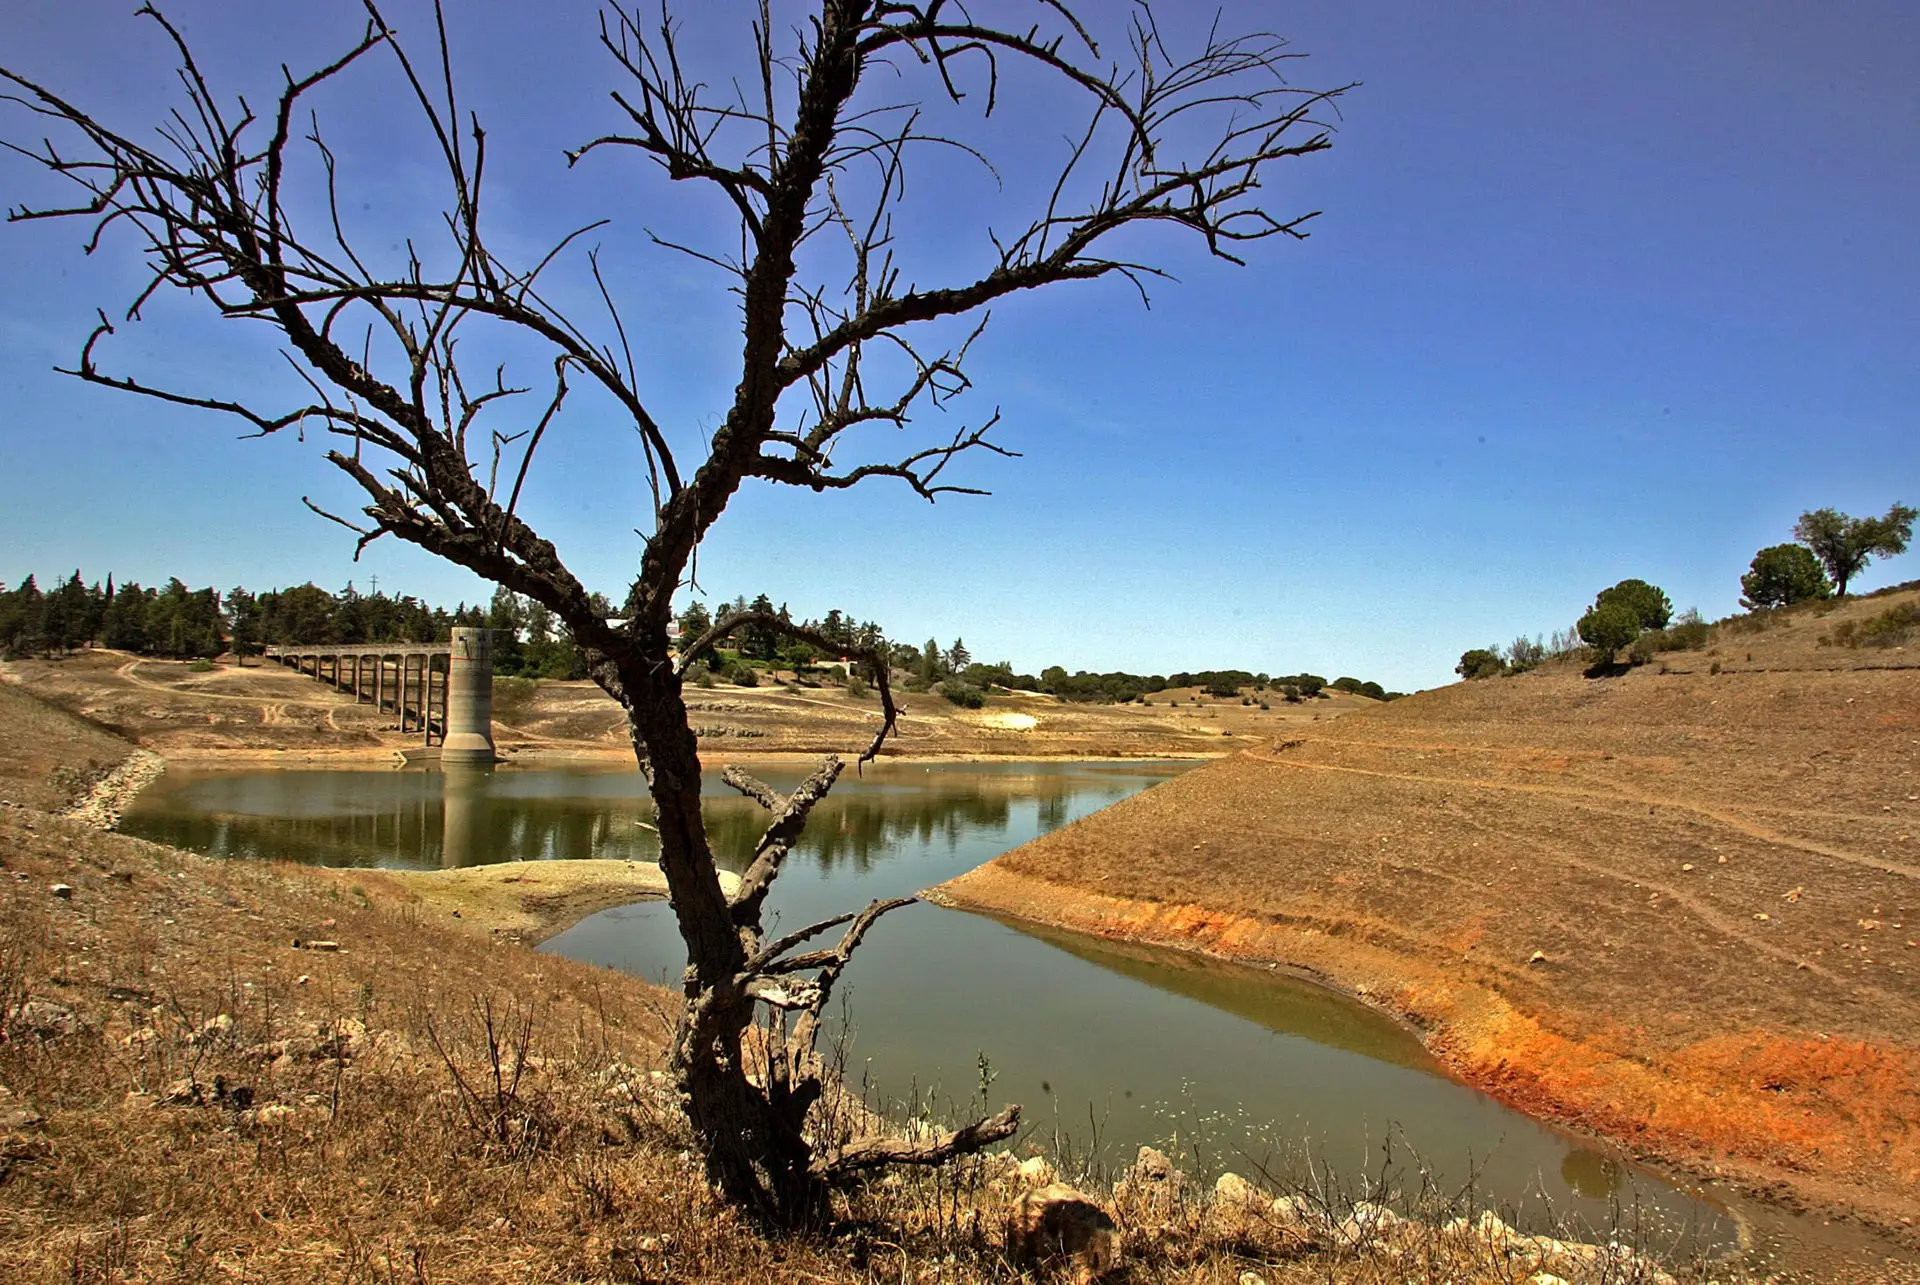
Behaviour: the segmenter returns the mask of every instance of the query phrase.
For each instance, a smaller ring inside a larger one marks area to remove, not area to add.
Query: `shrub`
[[[1710,628],[1696,610],[1691,609],[1679,617],[1667,629],[1648,631],[1632,643],[1632,655],[1636,657],[1636,663],[1642,663],[1656,653],[1687,650],[1704,650],[1710,639]]]
[[[1746,615],[1732,617],[1722,623],[1725,628],[1734,634],[1762,632],[1786,623],[1784,612],[1779,608],[1755,609]]]
[[[731,668],[727,676],[734,684],[741,687],[752,688],[757,687],[760,682],[759,674],[753,667],[743,664],[738,664]]]
[[[1463,679],[1472,680],[1500,676],[1504,671],[1504,665],[1497,651],[1491,648],[1476,648],[1463,653],[1455,670]]]
[[[531,709],[540,685],[539,679],[513,676],[495,676],[492,682],[492,699],[494,716],[500,721],[510,724],[518,723]]]
[[[1505,659],[1507,667],[1512,673],[1521,673],[1535,667],[1547,658],[1547,649],[1538,639],[1522,636],[1515,639],[1507,648]]]
[[[1852,645],[1861,646],[1890,647],[1903,645],[1914,637],[1916,630],[1920,628],[1920,605],[1905,604],[1889,610],[1867,621],[1859,627]]]
[[[940,694],[956,706],[973,709],[981,708],[985,703],[985,693],[979,688],[963,681],[955,679],[950,679],[941,683],[939,688]]]
[[[869,693],[869,687],[865,679],[859,673],[849,673],[845,682],[845,691],[848,696],[856,699],[866,697]]]
[[[1576,627],[1563,630],[1555,630],[1546,643],[1547,657],[1551,659],[1562,658],[1571,655],[1582,646]]]
[[[203,658],[192,661],[187,667],[190,672],[200,673],[211,672],[216,668],[214,662],[208,659]]]
[[[1660,650],[1703,650],[1710,640],[1711,630],[1697,609],[1691,609],[1681,614],[1663,634],[1670,645],[1663,646]]]

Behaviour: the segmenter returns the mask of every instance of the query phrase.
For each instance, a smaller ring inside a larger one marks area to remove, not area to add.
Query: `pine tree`
[[[0,653],[9,656],[36,655],[44,648],[45,603],[34,576],[29,574],[14,591],[0,595]]]
[[[145,624],[146,612],[145,596],[140,584],[130,581],[122,585],[114,594],[106,612],[102,628],[102,642],[108,648],[139,653],[146,651],[147,641]]]
[[[740,642],[742,652],[751,658],[763,660],[773,660],[778,654],[782,639],[778,631],[770,626],[759,624],[750,624],[741,631]],[[763,593],[755,598],[747,610],[774,615],[774,607],[767,595]]]

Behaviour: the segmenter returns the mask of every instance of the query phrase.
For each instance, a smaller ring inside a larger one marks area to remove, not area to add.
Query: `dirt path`
[[[118,666],[114,671],[115,675],[133,686],[167,696],[189,695],[196,699],[237,702],[258,707],[263,704],[257,696],[221,692],[204,683],[197,683],[185,689],[179,683],[165,683],[143,678],[138,672],[141,666],[150,662],[135,659]],[[332,701],[316,697],[312,699],[282,699],[271,703],[282,711],[288,705],[298,705],[315,708],[329,708]]]

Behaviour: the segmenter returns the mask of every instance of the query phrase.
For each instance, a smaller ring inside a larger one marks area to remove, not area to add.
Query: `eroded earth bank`
[[[1920,1200],[1920,650],[1836,645],[1834,626],[1920,598],[1912,592],[1785,616],[1756,631],[1719,626],[1710,648],[1602,679],[1569,668],[1457,685],[1363,712],[1196,769],[1014,851],[935,891],[946,903],[1083,932],[1302,970],[1403,1017],[1458,1076],[1533,1114],[1582,1127],[1701,1174],[1728,1177],[1777,1201],[1869,1222],[1911,1242]]]

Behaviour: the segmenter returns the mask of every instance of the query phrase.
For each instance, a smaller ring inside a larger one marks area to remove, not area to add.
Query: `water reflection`
[[[222,857],[268,858],[340,867],[450,868],[510,861],[592,857],[652,862],[659,856],[643,781],[634,771],[562,769],[518,771],[476,767],[405,771],[171,772],[136,801],[123,822],[129,834]],[[995,765],[957,773],[909,765],[870,766],[862,777],[848,776],[817,809],[796,850],[797,862],[824,873],[843,866],[864,874],[904,843],[955,851],[981,834],[1004,835],[1014,826],[1015,807],[1034,809],[1032,832],[1052,830],[1074,815],[1130,794],[1143,780],[1084,765]],[[766,819],[758,805],[709,779],[703,804],[718,864],[737,873],[749,864]],[[775,788],[792,788],[800,774],[790,768],[765,773]]]
[[[493,772],[490,767],[475,765],[449,765],[444,772],[442,801],[443,813],[440,865],[443,869],[481,864],[475,857],[477,827],[481,824],[482,803]]]
[[[1562,1177],[1571,1189],[1592,1200],[1609,1200],[1621,1191],[1625,1177],[1625,1169],[1618,1158],[1586,1148],[1579,1148],[1569,1152],[1560,1165]]]
[[[1064,932],[1025,922],[1009,922],[1007,926],[1109,971],[1243,1018],[1278,1034],[1294,1035],[1382,1062],[1424,1071],[1432,1067],[1432,1058],[1414,1036],[1396,1022],[1321,985],[1303,982],[1277,970],[1267,973],[1161,949],[1138,947]]]

